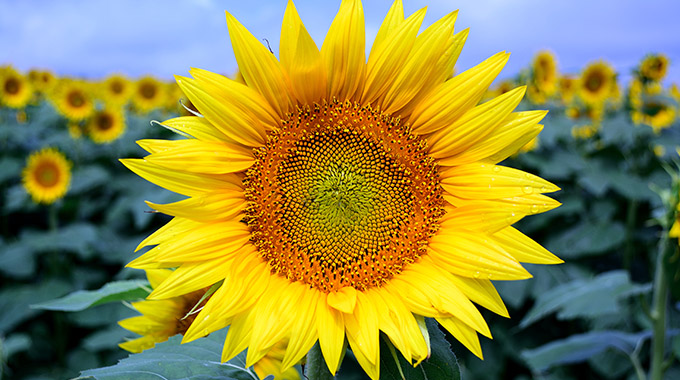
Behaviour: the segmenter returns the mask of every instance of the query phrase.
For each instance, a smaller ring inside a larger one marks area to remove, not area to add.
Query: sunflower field
[[[417,34],[425,12],[405,18],[396,0],[366,55],[361,3],[344,0],[320,50],[311,39],[291,2],[284,17],[279,54],[255,38],[229,13],[226,18],[239,72],[228,77],[196,68],[171,83],[151,76],[132,78],[117,73],[101,79],[62,77],[45,68],[22,72],[7,62],[0,68],[0,379],[386,379],[598,379],[655,380],[680,378],[680,90],[665,78],[671,61],[660,51],[643,56],[626,84],[606,60],[593,61],[577,72],[562,72],[552,51],[539,51],[520,73],[500,73],[509,55],[500,52],[467,71],[453,70],[468,31],[454,32],[455,11]]]

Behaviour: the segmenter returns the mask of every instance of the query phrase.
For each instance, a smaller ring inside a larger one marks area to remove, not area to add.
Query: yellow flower
[[[30,70],[28,74],[29,79],[34,88],[44,94],[48,94],[54,87],[57,83],[57,79],[53,73],[47,70]]]
[[[659,81],[663,79],[666,75],[668,69],[669,63],[667,56],[660,54],[650,54],[644,58],[640,66],[640,74],[643,78],[654,81]]]
[[[50,97],[57,110],[65,117],[72,121],[78,121],[88,118],[94,111],[94,101],[89,90],[89,85],[82,81],[76,81],[68,79],[62,79],[56,86]]]
[[[136,82],[132,96],[132,102],[136,110],[141,113],[148,113],[156,109],[164,106],[166,99],[165,89],[164,85],[153,77],[148,76],[140,79]]]
[[[558,82],[559,88],[559,94],[564,104],[568,104],[572,102],[577,89],[578,83],[578,78],[573,77],[564,75],[560,77]]]
[[[680,88],[677,84],[673,83],[670,87],[669,92],[672,98],[675,99],[676,103],[678,103],[679,106],[680,104]]]
[[[670,127],[676,119],[677,109],[666,102],[653,99],[645,99],[640,108],[634,110],[633,118],[635,122],[645,124],[653,128],[654,132],[658,133],[663,129]]]
[[[21,109],[27,105],[33,95],[33,89],[28,79],[11,67],[6,67],[0,70],[0,104],[10,108]]]
[[[539,86],[533,85],[529,85],[527,89],[527,98],[534,104],[544,104],[547,100],[548,96],[547,95]]]
[[[428,343],[421,332],[425,317],[434,318],[476,355],[483,356],[477,333],[490,337],[490,330],[473,302],[506,317],[508,313],[491,280],[521,280],[532,276],[519,263],[561,263],[559,259],[510,225],[527,215],[550,210],[560,204],[544,195],[559,188],[536,176],[498,164],[539,134],[546,111],[513,112],[526,91],[522,86],[484,103],[478,103],[509,57],[504,51],[451,78],[451,73],[469,31],[452,33],[457,12],[452,12],[418,34],[425,13],[422,9],[404,20],[401,1],[396,1],[385,18],[366,61],[362,2],[343,0],[320,51],[306,30],[291,1],[284,15],[279,59],[229,13],[226,20],[239,69],[246,85],[204,70],[190,69],[193,78],[177,77],[179,86],[204,117],[179,117],[163,123],[189,138],[181,140],[143,140],[138,143],[151,154],[142,159],[121,160],[126,166],[147,180],[190,198],[172,204],[149,204],[153,209],[175,217],[139,245],[158,245],[128,265],[139,269],[178,267],[148,298],[169,299],[224,281],[186,331],[184,343],[230,325],[221,359],[226,361],[247,348],[246,366],[256,363],[277,344],[287,341],[281,369],[286,370],[299,361],[317,341],[331,373],[338,370],[345,340],[370,378],[379,378],[379,335],[382,331],[407,360],[416,364],[428,357]]]
[[[538,87],[542,93],[544,93],[547,98],[551,96],[557,91],[558,74],[556,60],[554,54],[549,51],[545,50],[538,53],[534,58],[532,65],[532,78],[534,85]]]
[[[662,145],[655,144],[653,147],[653,151],[656,157],[662,157],[665,155],[666,151],[665,147]]]
[[[615,84],[615,73],[612,67],[603,61],[598,61],[588,65],[584,70],[581,76],[578,91],[579,95],[584,102],[591,104],[602,103],[610,97]]]
[[[166,341],[171,337],[178,334],[184,334],[196,316],[200,308],[204,306],[210,295],[206,296],[208,289],[204,288],[181,296],[158,300],[146,300],[133,303],[132,306],[143,315],[139,315],[118,322],[120,326],[142,336],[119,344],[121,348],[133,353],[138,353],[153,347],[158,343]],[[269,375],[274,375],[275,379],[292,380],[299,380],[300,376],[294,367],[284,372],[280,371],[285,345],[275,345],[266,356],[254,366],[254,370],[262,379]],[[165,269],[148,269],[146,274],[152,288],[155,288],[169,277],[173,275],[173,271]]]
[[[70,184],[71,174],[71,162],[66,159],[63,154],[53,148],[46,148],[31,154],[28,159],[27,164],[22,173],[22,181],[25,188],[32,198],[34,202],[39,203],[50,204],[63,197],[66,193]]]
[[[69,121],[67,125],[68,130],[69,134],[72,139],[76,140],[81,138],[83,134],[83,129],[79,122],[71,121]]]
[[[125,105],[130,99],[133,89],[133,85],[127,77],[119,74],[109,75],[99,86],[98,85],[101,98],[108,104]]]
[[[97,144],[105,144],[116,140],[124,133],[126,126],[125,117],[123,111],[120,107],[110,106],[109,107],[96,111],[92,117],[87,121],[87,129],[89,137]]]
[[[591,124],[586,124],[579,126],[574,126],[572,129],[572,136],[576,139],[588,139],[592,137],[596,134],[599,129],[597,125]]]

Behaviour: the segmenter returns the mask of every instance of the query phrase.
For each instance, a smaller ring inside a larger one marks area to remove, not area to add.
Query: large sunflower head
[[[126,104],[129,100],[134,89],[134,85],[128,78],[123,75],[117,74],[112,74],[106,78],[103,82],[98,85],[99,92],[101,97],[106,103],[120,105]]]
[[[111,105],[95,112],[90,118],[87,123],[87,131],[90,138],[97,144],[106,144],[114,141],[120,137],[124,132],[126,128],[126,125],[124,113],[120,106],[113,106]]]
[[[666,76],[669,64],[668,57],[662,54],[648,54],[643,60],[640,65],[639,71],[642,78],[653,81],[660,81]]]
[[[578,94],[585,103],[603,103],[610,97],[616,80],[613,68],[607,63],[603,61],[599,61],[588,64],[581,75],[578,90]]]
[[[88,118],[95,111],[94,100],[92,96],[90,87],[86,82],[67,79],[61,79],[50,96],[50,97],[57,110],[65,117],[73,121],[78,121]]]
[[[132,102],[136,110],[141,113],[147,113],[164,106],[167,96],[167,88],[162,82],[150,76],[146,76],[139,79],[135,84],[132,96]]]
[[[555,55],[549,51],[545,50],[538,53],[534,58],[532,62],[532,83],[536,86],[548,97],[553,95],[557,91],[558,77],[558,73]]]
[[[33,96],[33,87],[27,78],[13,68],[11,67],[5,67],[0,72],[0,104],[10,108],[20,109],[26,107]]]
[[[519,262],[556,263],[561,261],[512,226],[517,219],[557,207],[558,203],[544,195],[559,188],[537,176],[497,164],[537,136],[545,111],[513,112],[526,91],[522,86],[479,105],[480,100],[509,57],[500,52],[467,71],[450,76],[469,31],[454,33],[455,11],[418,33],[426,11],[421,10],[405,19],[401,1],[395,1],[380,29],[366,61],[363,10],[360,0],[344,0],[320,50],[309,35],[291,1],[284,14],[279,59],[228,12],[228,30],[244,84],[204,70],[190,69],[193,78],[177,77],[178,84],[203,117],[179,117],[163,123],[188,138],[181,140],[143,140],[138,142],[151,155],[122,162],[140,176],[188,198],[172,204],[149,204],[152,208],[175,217],[139,246],[158,245],[128,265],[138,268],[177,268],[148,298],[157,299],[174,298],[223,281],[186,332],[185,343],[230,325],[221,359],[227,360],[247,348],[247,366],[257,362],[281,341],[288,342],[281,369],[291,368],[318,341],[330,372],[337,371],[346,337],[359,363],[373,380],[379,377],[379,331],[383,332],[407,360],[417,363],[428,357],[428,344],[420,329],[425,317],[434,318],[474,353],[482,356],[478,335],[491,336],[487,325],[472,301],[506,317],[508,313],[491,281],[530,278]]]
[[[54,148],[46,148],[39,151],[32,153],[27,160],[27,164],[22,173],[22,181],[25,189],[36,203],[50,204],[63,197],[66,193],[70,184],[71,174],[71,163],[64,155]]]

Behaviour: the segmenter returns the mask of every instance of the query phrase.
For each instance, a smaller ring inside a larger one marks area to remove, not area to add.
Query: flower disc
[[[383,284],[406,264],[413,262],[424,252],[427,240],[437,229],[437,218],[443,213],[440,183],[433,159],[426,155],[424,141],[402,126],[400,122],[368,107],[335,101],[298,110],[282,123],[281,129],[271,134],[269,142],[256,153],[257,160],[246,176],[246,198],[253,203],[247,214],[255,245],[274,270],[289,279],[303,282],[327,293],[349,285],[360,290]]]

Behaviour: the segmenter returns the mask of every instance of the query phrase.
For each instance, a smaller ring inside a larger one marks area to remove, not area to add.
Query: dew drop
[[[479,271],[476,271],[473,276],[475,277],[473,278],[480,278],[480,274],[481,275]]]
[[[534,204],[532,206],[531,204],[530,211],[531,213],[535,213],[534,214],[539,212],[539,208],[538,205]]]
[[[523,192],[526,194],[530,194],[533,193],[533,188],[530,186],[524,186],[523,188]]]
[[[501,171],[501,167],[499,166],[494,166],[493,171],[497,173]]]
[[[542,194],[543,193],[544,193],[548,191],[547,187],[545,186],[541,186],[540,190]]]

